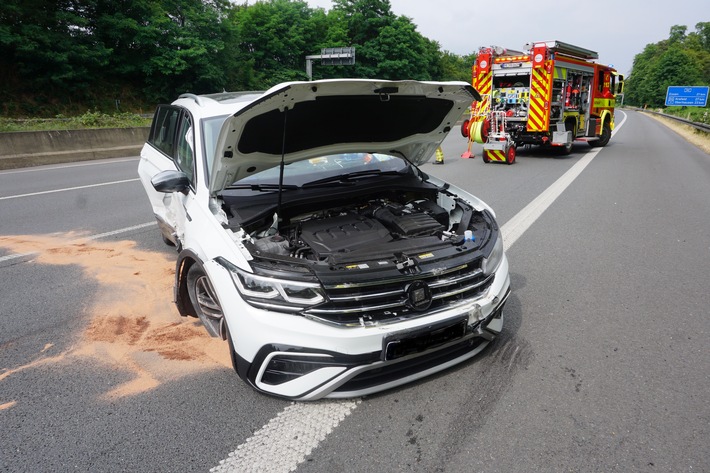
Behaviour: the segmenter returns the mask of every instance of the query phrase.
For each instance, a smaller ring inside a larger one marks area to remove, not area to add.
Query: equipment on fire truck
[[[605,146],[609,141],[614,125],[615,92],[622,93],[623,79],[612,67],[593,62],[598,58],[597,52],[558,41],[543,41],[526,45],[526,52],[512,51],[497,47],[480,48],[473,70],[472,86],[482,94],[482,100],[472,104],[470,116],[462,125],[461,134],[469,139],[468,151],[461,156],[469,157],[472,142],[483,144],[483,162],[497,161],[512,164],[515,160],[517,147],[521,145],[537,145],[557,148],[564,154],[571,153],[573,141],[585,141],[591,146]]]

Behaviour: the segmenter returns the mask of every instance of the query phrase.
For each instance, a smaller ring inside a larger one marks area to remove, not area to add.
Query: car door
[[[175,244],[179,244],[184,231],[186,215],[185,209],[186,201],[194,192],[195,167],[194,136],[193,120],[189,113],[179,107],[164,105],[157,108],[148,141],[142,149],[138,172],[149,199],[164,238]],[[166,193],[157,191],[153,186],[151,181],[155,176],[164,171],[182,171],[188,178],[192,186],[185,193],[179,192]]]

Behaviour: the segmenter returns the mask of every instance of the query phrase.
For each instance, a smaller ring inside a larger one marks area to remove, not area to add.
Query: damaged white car
[[[428,160],[478,93],[466,83],[362,80],[350,79],[281,84],[265,92],[226,93],[201,96],[185,94],[172,104],[158,107],[138,169],[165,241],[178,247],[174,298],[181,315],[199,317],[210,334],[227,340],[236,373],[259,391],[295,400],[360,396],[395,387],[445,369],[478,354],[503,328],[503,308],[510,291],[508,264],[494,212],[477,197],[425,173],[417,167]]]

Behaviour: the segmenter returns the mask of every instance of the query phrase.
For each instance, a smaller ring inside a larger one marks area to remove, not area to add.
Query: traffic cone
[[[432,164],[444,164],[444,157],[443,150],[439,147],[438,147],[435,154],[435,162]]]

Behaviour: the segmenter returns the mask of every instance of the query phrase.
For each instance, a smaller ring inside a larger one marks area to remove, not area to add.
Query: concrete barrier
[[[132,156],[138,156],[140,150],[148,136],[149,127],[90,129],[0,133],[0,169],[8,169],[50,164],[97,159]]]

